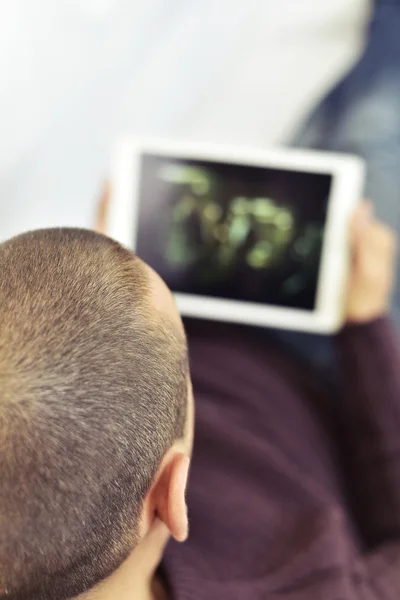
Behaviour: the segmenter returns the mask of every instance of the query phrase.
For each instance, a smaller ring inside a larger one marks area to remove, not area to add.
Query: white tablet
[[[182,315],[208,319],[322,333],[334,333],[343,323],[344,299],[349,263],[349,220],[363,193],[364,163],[357,157],[330,153],[287,149],[261,150],[122,138],[116,145],[113,157],[111,180],[112,195],[108,220],[107,233],[133,250],[159,273],[174,293]]]

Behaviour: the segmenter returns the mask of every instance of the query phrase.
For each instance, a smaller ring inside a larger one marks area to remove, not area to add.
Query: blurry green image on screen
[[[151,265],[164,279],[174,292],[179,292],[309,310],[315,310],[318,279],[332,175],[154,156],[143,155],[141,159],[140,200],[136,250],[139,256]]]

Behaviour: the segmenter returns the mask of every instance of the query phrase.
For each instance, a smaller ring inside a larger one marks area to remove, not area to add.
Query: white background
[[[111,142],[117,134],[126,132],[194,140],[264,146],[286,140],[307,111],[351,65],[361,53],[369,0],[163,0],[0,0],[0,239],[30,228],[60,225],[92,226],[95,202],[103,179],[107,174]]]

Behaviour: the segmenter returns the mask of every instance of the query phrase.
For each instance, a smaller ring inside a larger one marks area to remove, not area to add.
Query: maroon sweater
[[[383,319],[367,326],[349,327],[337,339],[345,377],[345,390],[331,405],[316,381],[287,358],[232,327],[214,327],[189,333],[193,381],[197,404],[197,431],[188,500],[191,530],[189,542],[181,545],[170,543],[162,566],[174,600],[400,600],[400,370],[399,351],[388,324]]]

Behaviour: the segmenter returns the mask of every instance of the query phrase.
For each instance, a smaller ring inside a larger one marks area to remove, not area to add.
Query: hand
[[[347,300],[347,323],[365,323],[389,313],[391,295],[394,285],[394,279],[396,248],[396,239],[394,233],[387,227],[374,218],[372,205],[364,202],[355,212],[351,226],[352,264]]]

